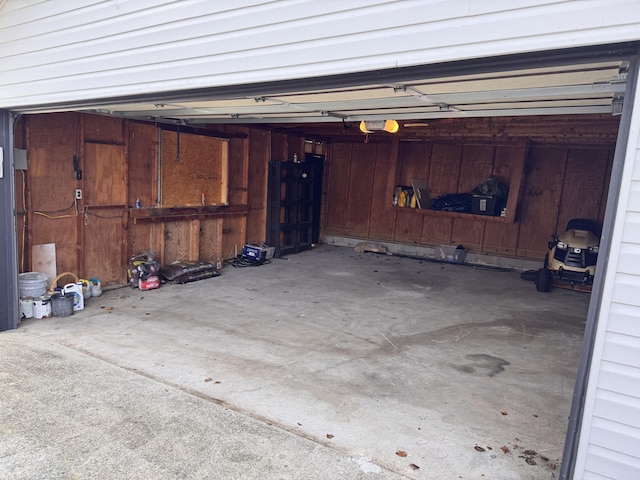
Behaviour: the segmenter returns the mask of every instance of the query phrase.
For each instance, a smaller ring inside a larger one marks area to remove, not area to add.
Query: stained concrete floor
[[[100,478],[293,478],[540,479],[557,477],[589,300],[587,294],[558,289],[543,295],[516,272],[357,252],[345,247],[321,246],[256,268],[223,268],[222,276],[185,285],[169,285],[147,292],[122,288],[88,300],[86,309],[69,317],[23,321],[17,330],[0,334],[3,363],[0,374],[0,478],[94,478],[101,467]],[[50,475],[34,476],[39,464]],[[119,474],[129,464],[129,475]]]

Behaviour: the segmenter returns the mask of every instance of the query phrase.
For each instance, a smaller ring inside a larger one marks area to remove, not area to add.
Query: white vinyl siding
[[[169,0],[0,0],[0,109],[25,110],[31,106],[54,105],[138,95],[316,77],[547,50],[640,40],[640,0],[307,0],[255,1]],[[615,227],[612,233],[610,262],[606,273],[577,457],[575,479],[640,479],[640,224],[640,92],[635,101]]]
[[[574,478],[579,479],[640,479],[640,146],[637,141],[640,130],[640,89],[636,97],[625,164],[621,186],[615,226],[613,231],[610,260],[599,317],[589,378]]]
[[[274,1],[240,0],[221,2],[206,0],[106,0],[25,1],[8,0],[0,14],[0,108],[16,109],[27,106],[212,87],[245,84],[384,69],[498,55],[625,41],[640,38],[640,2],[633,0],[515,0],[511,1],[389,0],[288,0]]]

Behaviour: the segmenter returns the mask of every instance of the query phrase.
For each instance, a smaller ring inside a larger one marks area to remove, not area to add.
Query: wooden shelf
[[[420,214],[430,216],[442,216],[450,218],[460,218],[480,220],[502,223],[513,223],[513,220],[506,217],[483,215],[479,215],[468,213],[444,211],[428,209],[423,209],[403,207],[392,206],[393,209],[397,211],[408,212],[413,212],[416,214]]]
[[[101,209],[120,208],[126,208],[127,206],[123,204],[86,204],[85,203],[84,208],[91,209]]]
[[[139,221],[166,221],[182,219],[191,219],[207,217],[218,217],[234,215],[247,215],[249,210],[248,205],[207,205],[203,206],[162,207],[129,208],[129,217],[133,219],[135,224]]]

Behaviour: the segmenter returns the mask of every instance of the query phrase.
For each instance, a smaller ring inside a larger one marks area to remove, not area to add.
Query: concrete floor
[[[256,268],[223,268],[222,276],[185,285],[165,285],[151,292],[121,288],[88,300],[86,308],[70,317],[23,321],[17,330],[0,334],[0,347],[11,360],[0,369],[0,386],[11,394],[0,396],[0,466],[0,478],[37,478],[17,475],[37,460],[65,471],[56,461],[67,457],[78,475],[45,478],[91,478],[86,448],[73,442],[44,449],[36,447],[43,434],[34,425],[61,428],[55,412],[73,416],[63,405],[73,401],[92,430],[78,435],[86,442],[99,444],[101,436],[125,449],[135,473],[148,464],[167,473],[153,478],[291,478],[540,479],[557,477],[589,299],[588,294],[556,289],[547,294],[537,293],[534,284],[520,279],[520,273],[352,251],[345,247],[323,246]],[[204,441],[184,440],[185,431],[174,432],[166,417],[191,416],[182,428]],[[151,478],[137,475],[117,476],[119,462],[103,460],[102,478]],[[33,408],[53,408],[50,414],[26,420]],[[237,454],[233,463],[218,452],[232,445]],[[123,415],[111,399],[125,402],[130,415]],[[175,444],[149,440],[178,434]],[[202,447],[189,450],[189,463],[181,454],[194,442]],[[224,439],[217,432],[228,421],[234,425],[224,428]],[[144,412],[140,413],[137,398],[144,398]],[[24,392],[20,383],[36,385]],[[50,359],[65,358],[64,367]]]

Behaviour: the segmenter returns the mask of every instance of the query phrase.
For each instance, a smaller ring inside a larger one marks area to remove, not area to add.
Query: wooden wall
[[[31,246],[36,245],[56,243],[57,272],[68,271],[79,272],[78,266],[82,264],[82,245],[80,231],[83,217],[82,206],[74,201],[74,190],[82,187],[82,182],[75,179],[74,174],[73,156],[80,156],[83,135],[79,115],[75,113],[66,113],[53,116],[41,115],[26,118],[26,142],[28,165],[26,180],[27,236],[24,262],[29,269],[31,261]]]
[[[542,258],[552,233],[562,231],[570,218],[591,218],[602,224],[615,143],[617,124],[608,120],[598,127],[600,118],[594,115],[590,123],[581,117],[582,130],[575,128],[575,121],[539,118],[536,123],[530,118],[515,122],[513,130],[509,130],[509,121],[465,120],[466,139],[460,132],[460,127],[448,122],[450,129],[440,138],[433,130],[428,140],[423,136],[380,138],[376,144],[350,141],[334,142],[330,147],[327,194],[325,204],[324,234],[420,245],[463,245],[472,251],[528,258]],[[396,207],[392,207],[393,185],[410,185],[411,178],[427,180],[432,199],[442,194],[469,192],[492,174],[512,187],[507,208],[508,218],[493,217]],[[529,130],[537,141],[532,141],[523,125]]]
[[[263,243],[266,233],[267,174],[269,160],[290,160],[305,153],[305,135],[333,139],[326,152],[322,233],[422,245],[462,244],[474,251],[540,259],[551,233],[562,229],[570,217],[603,218],[618,120],[600,116],[572,118],[474,119],[435,121],[432,129],[405,130],[404,135],[372,136],[369,143],[364,143],[361,135],[339,129],[334,133],[324,124],[306,127],[306,132],[255,126],[211,126],[207,133],[228,140],[228,207],[163,208],[158,202],[158,160],[160,140],[157,125],[113,118],[70,113],[25,116],[16,124],[15,145],[27,149],[28,171],[16,175],[20,271],[32,270],[31,253],[35,245],[55,243],[58,272],[71,271],[82,278],[97,277],[105,284],[125,284],[127,258],[149,249],[163,265],[178,260],[205,260],[217,262],[234,257],[246,242]],[[432,195],[468,191],[492,174],[513,185],[515,179],[523,179],[508,207],[511,218],[501,219],[391,207],[394,184],[407,184],[413,177],[427,180]],[[74,156],[83,175],[77,179],[74,170]],[[74,200],[74,189],[82,189],[83,199]],[[139,197],[143,209],[132,208]],[[177,179],[188,187],[189,178]]]
[[[126,283],[126,266],[128,257],[149,250],[162,264],[188,260],[205,260],[217,263],[235,256],[246,242],[264,242],[266,231],[267,166],[274,150],[280,155],[289,155],[289,149],[302,145],[300,137],[289,135],[272,139],[270,130],[237,126],[218,126],[212,134],[228,140],[227,165],[228,207],[191,205],[190,209],[166,208],[158,204],[159,148],[159,131],[156,125],[113,118],[72,113],[24,116],[15,129],[16,147],[27,148],[28,168],[24,175],[24,190],[20,171],[17,176],[18,229],[20,234],[20,271],[32,270],[31,252],[34,245],[53,243],[56,249],[57,272],[70,271],[82,278],[98,277],[104,285]],[[179,185],[197,187],[188,174],[172,171],[171,178]],[[74,175],[74,155],[82,172],[81,179]],[[77,201],[73,198],[75,189],[81,189],[84,197]],[[142,209],[133,208],[139,197]]]

